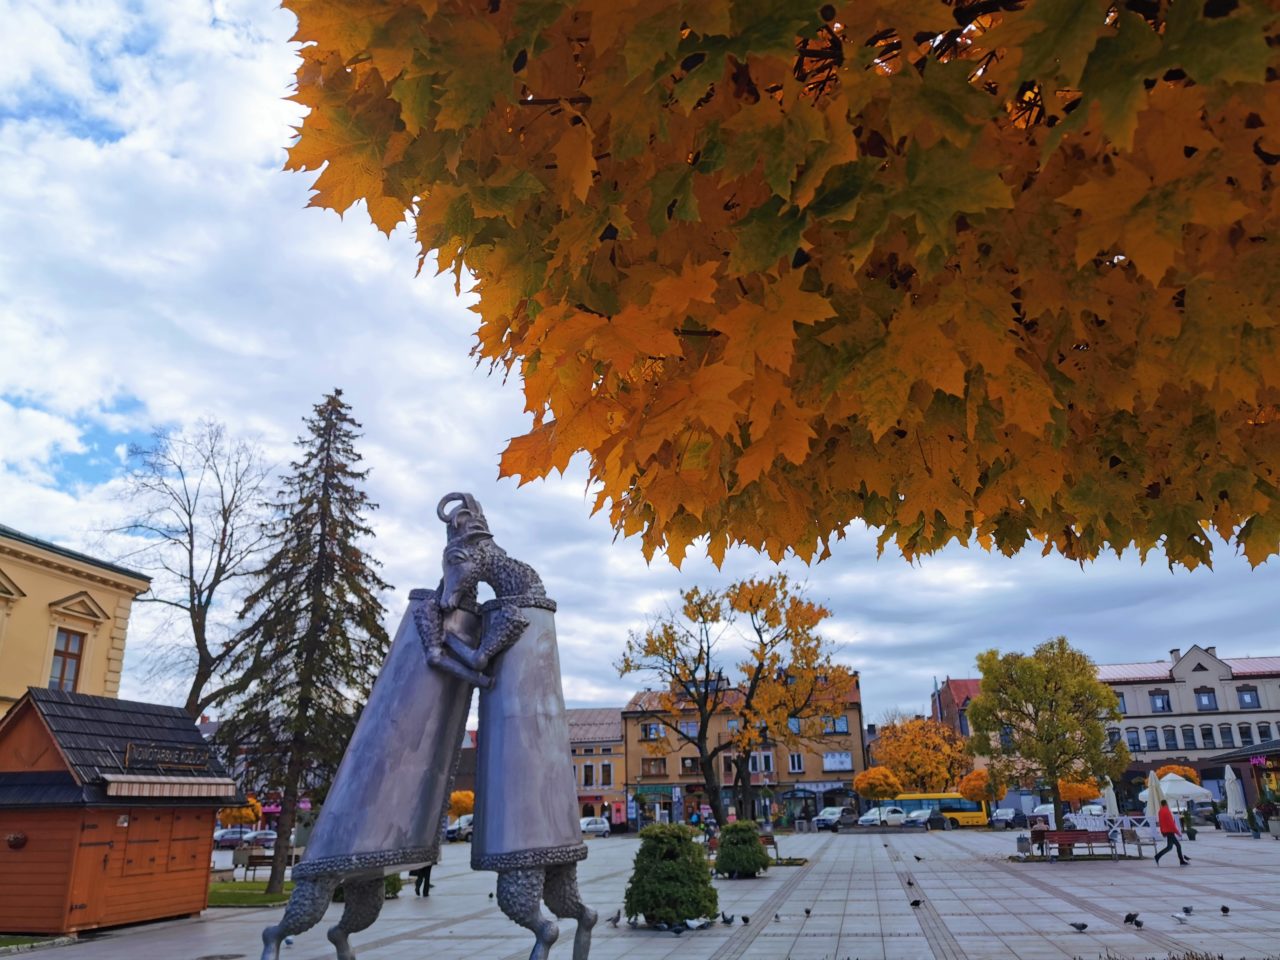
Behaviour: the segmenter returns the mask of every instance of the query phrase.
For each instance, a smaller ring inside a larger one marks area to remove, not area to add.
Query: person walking
[[[1166,846],[1155,855],[1155,864],[1159,864],[1160,858],[1171,850],[1176,848],[1180,865],[1188,865],[1190,861],[1183,854],[1179,839],[1180,829],[1172,812],[1169,808],[1167,800],[1161,800],[1158,815],[1158,826],[1160,833],[1166,838]]]
[[[411,874],[414,878],[415,895],[422,896],[429,896],[429,891],[432,885],[430,881],[432,865],[428,864],[411,872]]]

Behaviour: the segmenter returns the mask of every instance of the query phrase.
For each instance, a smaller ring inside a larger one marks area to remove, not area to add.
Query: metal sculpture
[[[280,923],[264,929],[262,960],[278,960],[281,942],[318,924],[339,885],[346,901],[341,920],[327,932],[340,960],[355,960],[348,936],[373,924],[382,909],[384,875],[436,863],[473,690],[481,688],[472,868],[498,871],[498,903],[503,912],[536,935],[531,960],[543,960],[558,936],[558,925],[540,912],[543,901],[557,917],[578,920],[573,959],[587,960],[596,913],[581,902],[576,883],[576,862],[587,857],[579,826],[553,619],[555,608],[533,568],[508,556],[494,541],[480,506],[470,494],[452,493],[441,500],[436,513],[447,525],[443,580],[437,590],[415,590],[300,861],[293,870],[295,887]],[[478,607],[477,588],[483,582],[493,587],[495,599]]]

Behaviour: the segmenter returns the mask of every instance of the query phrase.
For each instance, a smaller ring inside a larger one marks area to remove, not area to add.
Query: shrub
[[[750,821],[739,821],[725,826],[720,835],[715,869],[717,873],[735,878],[754,877],[761,870],[769,867],[769,855],[760,842],[757,825]]]
[[[398,873],[384,876],[384,899],[397,898],[403,887],[403,880]],[[345,902],[345,894],[344,887],[340,885],[335,889],[332,902],[339,903]]]
[[[713,916],[718,910],[718,896],[711,882],[711,873],[702,847],[694,841],[695,832],[691,828],[676,824],[653,824],[640,831],[641,846],[635,858],[633,873],[627,884],[624,901],[625,912],[630,917],[643,916],[647,922],[674,924],[696,918]]]

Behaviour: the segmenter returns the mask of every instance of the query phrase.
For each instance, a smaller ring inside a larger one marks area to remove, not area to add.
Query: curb
[[[69,936],[64,936],[28,944],[8,946],[0,946],[0,956],[14,955],[26,952],[52,947],[57,947],[71,945],[78,942],[77,938]]]

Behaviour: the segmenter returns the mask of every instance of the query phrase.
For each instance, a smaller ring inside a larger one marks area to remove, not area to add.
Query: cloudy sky
[[[406,227],[385,240],[356,209],[345,219],[306,206],[310,176],[280,172],[298,110],[286,100],[294,68],[293,17],[268,0],[0,0],[7,44],[0,66],[0,522],[72,546],[110,551],[100,532],[120,517],[119,480],[127,445],[210,416],[262,444],[276,462],[286,463],[302,417],[324,393],[340,385],[362,423],[379,556],[395,591],[385,599],[396,620],[410,588],[435,584],[442,537],[434,506],[444,492],[462,488],[478,495],[502,544],[539,568],[557,601],[566,694],[571,705],[622,704],[637,682],[612,669],[625,638],[690,584],[715,585],[774,570],[766,559],[741,551],[720,569],[695,558],[678,571],[661,558],[646,566],[636,541],[616,540],[603,518],[590,519],[581,463],[562,479],[523,487],[497,480],[497,454],[527,423],[518,384],[488,375],[468,358],[474,318],[446,278],[415,277],[415,247]],[[818,567],[785,567],[835,613],[826,630],[845,660],[862,671],[867,716],[874,720],[890,707],[924,711],[934,677],[971,675],[975,653],[990,646],[1017,650],[1062,633],[1101,662],[1159,659],[1172,647],[1217,643],[1221,655],[1276,654],[1277,562],[1253,571],[1225,545],[1213,571],[1176,572],[1129,557],[1080,567],[1057,557],[1004,558],[958,547],[911,567],[895,555],[876,559],[873,534],[859,530]],[[178,636],[142,608],[131,631],[124,696],[177,697],[176,689],[146,680],[157,645]]]

